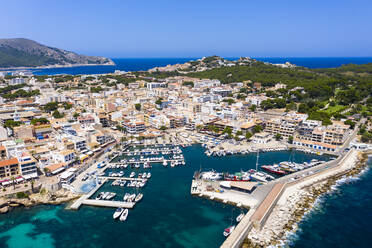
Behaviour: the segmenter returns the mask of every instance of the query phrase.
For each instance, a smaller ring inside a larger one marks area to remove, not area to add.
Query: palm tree
[[[34,184],[35,182],[32,178],[31,183],[31,187],[33,193],[34,191]]]
[[[11,178],[13,185],[15,191],[15,177],[13,175]]]

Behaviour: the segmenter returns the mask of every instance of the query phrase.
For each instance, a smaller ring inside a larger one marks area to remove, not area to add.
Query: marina
[[[185,165],[184,157],[179,146],[168,146],[137,149],[126,145],[121,152],[113,152],[113,157],[109,162],[107,160],[97,163],[97,170],[83,176],[84,185],[80,188],[86,188],[85,185],[94,185],[93,188],[84,194],[68,208],[76,211],[83,205],[98,207],[116,208],[114,214],[120,211],[120,219],[117,215],[115,219],[119,218],[122,222],[126,221],[128,216],[128,209],[132,209],[138,202],[142,201],[144,194],[137,191],[143,188],[151,178],[152,174],[146,170],[152,168],[152,164],[157,164],[161,167],[165,167],[169,164],[171,168],[177,165]],[[100,190],[106,183],[112,187],[119,186],[121,192],[102,191]],[[136,193],[126,193],[121,197],[117,196],[123,194],[122,191],[126,191],[132,188],[136,189]],[[118,197],[123,199],[116,200]]]
[[[245,215],[239,223],[244,224],[251,214],[250,210],[246,213],[246,207],[256,203],[252,201],[244,203],[237,208],[238,202],[231,204],[235,196],[218,200],[217,196],[211,200],[210,196],[202,197],[195,197],[190,195],[191,179],[195,171],[200,169],[205,170],[212,168],[216,171],[223,171],[233,174],[237,171],[255,169],[256,165],[257,155],[252,153],[243,156],[215,157],[209,157],[204,154],[204,150],[199,145],[195,145],[182,149],[187,166],[178,166],[174,168],[165,167],[160,163],[154,163],[152,167],[147,169],[139,168],[113,169],[109,168],[110,163],[98,170],[97,174],[103,171],[106,175],[97,177],[102,181],[99,188],[94,188],[85,199],[94,200],[100,192],[113,192],[117,194],[113,201],[124,202],[123,198],[126,193],[135,194],[138,189],[110,185],[116,180],[122,180],[130,181],[125,175],[129,176],[131,171],[138,173],[151,172],[151,177],[148,181],[146,186],[140,190],[144,197],[131,209],[127,204],[123,208],[129,209],[129,213],[124,223],[118,219],[113,220],[113,215],[118,207],[114,206],[108,208],[99,206],[81,204],[78,211],[58,210],[58,215],[62,217],[61,228],[65,228],[70,225],[84,225],[89,222],[94,226],[99,226],[110,230],[110,234],[100,232],[100,238],[94,241],[103,246],[115,244],[111,239],[112,235],[118,237],[115,242],[123,242],[128,247],[148,247],[150,243],[155,247],[162,247],[154,243],[162,244],[166,242],[173,247],[193,246],[198,247],[216,247],[222,244],[226,238],[223,234],[224,229],[232,225],[237,225],[234,231],[228,237],[232,238],[239,234],[240,226],[236,220],[243,208]],[[259,165],[279,163],[288,160],[292,156],[290,151],[261,153],[259,157]],[[294,161],[300,163],[319,157],[315,155],[295,152]],[[68,239],[80,239],[81,243],[89,246],[91,240],[82,235],[77,234]],[[107,178],[110,172],[120,173],[120,169],[124,171],[124,177]],[[138,239],[138,223],[142,223],[141,232],[145,239]],[[98,230],[88,229],[88,234],[97,236]],[[186,206],[190,209],[196,209],[199,211],[186,211],[178,206]],[[95,180],[95,176],[83,182],[87,184]],[[119,155],[111,164],[117,163],[121,159]],[[260,195],[253,192],[255,198],[261,201]],[[243,192],[236,192],[241,196],[248,195]],[[224,194],[213,192],[217,195],[226,195],[227,189]],[[131,181],[140,181],[136,178]],[[89,217],[96,216],[93,220]],[[58,241],[58,237],[53,237]],[[169,230],[173,231],[167,234]]]

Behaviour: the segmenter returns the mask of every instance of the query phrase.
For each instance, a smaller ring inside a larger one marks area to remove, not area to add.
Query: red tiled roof
[[[18,159],[16,158],[13,158],[9,159],[0,161],[0,167],[9,166],[9,165],[18,164]]]

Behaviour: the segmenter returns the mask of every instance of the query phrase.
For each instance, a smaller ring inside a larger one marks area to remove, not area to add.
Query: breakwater
[[[272,245],[280,246],[284,244],[288,233],[297,231],[298,226],[298,222],[302,220],[303,216],[312,209],[317,199],[322,195],[330,191],[337,181],[343,178],[358,175],[365,168],[368,156],[365,154],[360,154],[355,151],[351,151],[345,159],[340,162],[339,166],[330,169],[321,173],[323,175],[314,175],[306,180],[305,179],[301,182],[288,186],[286,190],[268,218],[265,225],[253,228],[241,247],[264,247]]]

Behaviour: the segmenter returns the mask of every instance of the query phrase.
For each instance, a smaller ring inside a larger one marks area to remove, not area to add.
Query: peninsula
[[[6,69],[23,68],[36,68],[65,67],[87,65],[114,65],[114,62],[110,59],[102,57],[80,55],[72,52],[57,48],[46,46],[29,39],[19,38],[12,39],[0,39],[0,68]]]

